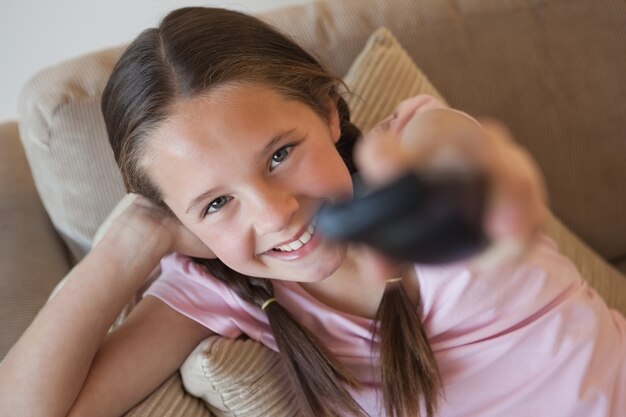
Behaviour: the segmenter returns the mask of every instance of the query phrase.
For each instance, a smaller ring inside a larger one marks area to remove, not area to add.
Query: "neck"
[[[386,280],[398,275],[399,267],[366,247],[351,245],[341,266],[330,276],[323,281],[312,283],[300,283],[301,287],[321,302],[335,309],[351,314],[371,319],[375,316],[386,285]]]

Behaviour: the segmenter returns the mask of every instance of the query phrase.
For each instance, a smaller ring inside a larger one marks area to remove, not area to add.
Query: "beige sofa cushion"
[[[37,194],[32,178],[18,135],[17,123],[1,123],[0,128],[0,316],[2,320],[0,327],[0,361],[23,333],[46,300],[49,293],[61,276],[69,272],[70,264],[63,244],[54,230]]]
[[[26,151],[36,185],[45,207],[54,225],[69,248],[75,260],[81,259],[88,251],[97,228],[116,203],[126,192],[109,144],[100,108],[100,96],[115,63],[123,48],[115,48],[98,52],[47,68],[31,79],[23,89],[19,102],[20,126],[20,135]]]
[[[188,357],[180,369],[185,389],[191,394],[200,398],[206,402],[208,408],[218,417],[255,417],[259,416],[276,417],[298,417],[299,408],[296,397],[286,379],[283,364],[278,353],[251,339],[234,340],[219,336],[212,336],[202,342]]]
[[[182,388],[181,378],[179,373],[175,373],[149,396],[127,413],[123,417],[214,417],[210,410],[206,408],[203,401],[185,392]]]
[[[356,57],[355,62],[344,77],[344,81],[349,88],[349,92],[346,97],[351,113],[351,118],[354,124],[364,131],[368,130],[378,122],[389,116],[394,110],[400,101],[419,94],[429,94],[445,104],[445,100],[433,86],[426,76],[415,64],[390,31],[384,26],[375,31],[368,40],[362,53]]]

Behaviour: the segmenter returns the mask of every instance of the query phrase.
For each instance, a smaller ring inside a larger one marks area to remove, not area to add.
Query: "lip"
[[[285,261],[289,261],[299,259],[304,257],[319,246],[320,240],[315,232],[311,238],[308,242],[298,249],[293,251],[287,252],[281,252],[270,250],[264,253],[264,255],[272,258],[281,260]]]
[[[320,240],[316,233],[314,232],[310,240],[302,246],[299,249],[287,252],[283,252],[275,251],[271,249],[263,253],[263,255],[276,259],[285,260],[293,260],[301,258],[305,256],[319,246]],[[307,229],[312,223],[305,225],[293,239],[285,241],[273,247],[276,247],[290,243],[298,239]]]
[[[272,247],[274,248],[285,245],[289,244],[299,239],[304,233],[307,229],[311,223],[309,223],[301,228],[295,235],[292,239],[284,241],[279,243]],[[272,250],[271,248],[268,252]]]

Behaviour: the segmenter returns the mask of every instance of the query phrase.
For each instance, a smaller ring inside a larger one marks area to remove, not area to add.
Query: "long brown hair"
[[[342,135],[336,147],[352,173],[352,145],[361,132],[351,123],[348,107],[340,94],[341,80],[324,69],[313,57],[294,42],[258,19],[238,12],[212,8],[183,8],[170,13],[159,26],[142,32],[129,46],[116,65],[103,93],[102,108],[111,145],[128,191],[143,195],[169,212],[158,186],[152,183],[139,164],[152,131],[167,118],[174,103],[181,99],[196,97],[221,84],[240,81],[261,83],[270,86],[285,97],[303,102],[324,118],[331,110],[329,102],[338,110]],[[391,285],[383,297],[373,328],[373,338],[380,337],[380,358],[384,405],[388,417],[419,416],[422,409],[431,417],[435,412],[441,384],[435,361],[418,314],[418,306],[412,305],[402,285]],[[348,392],[346,386],[358,389],[359,383],[333,356],[315,336],[300,324],[279,303],[273,302],[265,309],[280,352],[301,403],[304,414],[311,417],[333,416],[346,411],[362,416],[366,414]],[[211,274],[228,285],[245,301],[260,306],[273,295],[272,281],[240,274],[219,261],[193,258]]]

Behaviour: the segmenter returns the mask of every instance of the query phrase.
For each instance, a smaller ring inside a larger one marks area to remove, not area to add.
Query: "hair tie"
[[[396,277],[394,278],[388,279],[387,278],[386,283],[393,283],[401,281],[404,278],[400,277]]]
[[[272,298],[268,298],[261,306],[261,309],[264,310],[268,307],[267,306],[273,302],[277,301],[276,300],[273,296]]]

